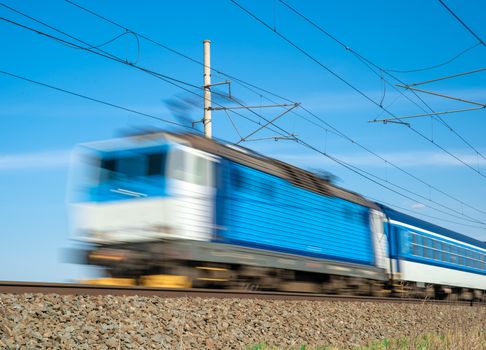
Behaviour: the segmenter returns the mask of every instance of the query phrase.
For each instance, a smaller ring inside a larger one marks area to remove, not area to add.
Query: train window
[[[440,251],[439,251],[436,249],[434,249],[433,252],[433,258],[436,260],[441,260],[441,255]]]
[[[418,255],[421,256],[425,256],[424,251],[424,247],[423,236],[419,235],[415,235],[416,237],[418,248]]]
[[[163,168],[165,161],[165,154],[160,153],[156,153],[154,154],[150,154],[147,156],[148,160],[147,173],[148,176],[156,176],[163,175],[164,170]]]
[[[480,254],[475,252],[474,252],[473,256],[474,260],[474,267],[476,268],[480,268]]]
[[[185,181],[186,179],[186,168],[185,164],[186,158],[186,152],[183,151],[178,149],[176,149],[172,152],[171,156],[170,173],[172,178]]]
[[[100,182],[102,182],[116,179],[116,173],[117,163],[116,159],[102,159],[100,163],[101,172],[100,175]]]
[[[114,159],[102,159],[101,162],[101,168],[110,171],[115,171],[116,169],[116,160]]]
[[[433,250],[431,249],[432,245],[432,240],[429,238],[424,238],[424,246],[426,247],[425,250],[425,257],[429,258],[433,258]]]
[[[199,185],[207,185],[208,176],[207,171],[208,173],[207,164],[207,160],[201,157],[195,156],[193,166],[194,164],[193,175],[193,182]]]
[[[465,259],[463,255],[461,254],[463,253],[461,248],[459,248],[458,251],[459,256],[458,257],[459,265],[464,266],[465,266]]]
[[[445,251],[445,248],[446,244],[442,242],[440,244],[440,260],[445,261],[447,261],[447,255]]]
[[[116,172],[121,175],[125,177],[131,178],[144,175],[145,171],[145,158],[138,156],[132,156],[130,157],[118,158],[116,166]]]
[[[458,263],[457,255],[453,254],[450,254],[450,262],[456,264]]]

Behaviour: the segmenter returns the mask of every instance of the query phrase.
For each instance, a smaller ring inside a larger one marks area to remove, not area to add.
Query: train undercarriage
[[[384,270],[371,266],[364,266],[276,253],[272,251],[244,248],[240,246],[208,242],[168,241],[133,244],[125,244],[95,247],[86,254],[86,263],[105,267],[107,278],[82,281],[89,284],[141,285],[149,287],[172,288],[213,288],[243,290],[312,293],[365,296],[434,299],[456,301],[486,301],[486,291],[450,286],[436,285],[400,280],[396,275],[394,280],[390,279]]]

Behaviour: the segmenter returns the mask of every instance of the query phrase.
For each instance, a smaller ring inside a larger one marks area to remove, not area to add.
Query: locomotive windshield
[[[102,158],[100,161],[100,166],[101,170],[100,175],[100,182],[115,180],[135,178],[150,176],[164,176],[166,154],[162,152],[146,154],[140,153],[128,156],[112,157]]]

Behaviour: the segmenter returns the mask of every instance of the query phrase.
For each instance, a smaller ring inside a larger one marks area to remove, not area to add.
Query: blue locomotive
[[[392,294],[472,299],[484,299],[486,288],[486,244],[479,241],[397,212],[337,186],[315,174],[277,160],[266,157],[241,147],[216,142],[197,135],[160,132],[92,143],[82,146],[86,165],[84,181],[78,183],[78,197],[74,204],[75,225],[79,238],[92,245],[86,255],[89,263],[106,267],[111,279],[91,281],[95,283],[122,283],[177,287],[203,286],[372,295]]]

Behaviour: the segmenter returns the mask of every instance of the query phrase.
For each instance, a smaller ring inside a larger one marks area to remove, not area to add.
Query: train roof
[[[347,200],[351,202],[378,210],[380,210],[378,206],[373,202],[358,194],[332,184],[326,179],[320,177],[315,174],[279,160],[262,155],[250,149],[244,147],[210,139],[196,134],[186,133],[176,133],[164,131],[148,132],[138,133],[115,139],[86,143],[84,146],[104,151],[109,151],[114,150],[120,147],[137,148],[156,144],[162,140],[183,144],[226,158],[238,163],[273,175],[287,180],[296,186],[321,194],[328,196],[333,196]]]
[[[394,220],[433,232],[444,236],[450,238],[482,248],[486,250],[486,243],[465,235],[442,227],[402,213],[388,207],[384,205],[378,204],[382,210],[390,219]]]
[[[327,180],[320,177],[315,174],[279,160],[262,155],[246,148],[229,144],[225,144],[194,134],[172,134],[173,136],[182,138],[187,141],[194,147],[219,156],[227,158],[240,164],[283,178],[287,180],[296,186],[318,193],[328,196],[334,196],[340,198],[368,207],[379,210],[379,207],[373,202],[356,193],[334,185]]]

